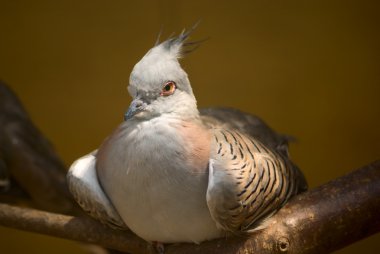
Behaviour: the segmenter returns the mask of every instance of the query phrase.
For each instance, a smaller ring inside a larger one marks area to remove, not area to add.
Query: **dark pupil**
[[[164,87],[165,91],[170,91],[171,90],[171,86],[169,84]]]

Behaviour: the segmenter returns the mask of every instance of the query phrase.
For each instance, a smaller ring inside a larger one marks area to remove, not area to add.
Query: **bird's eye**
[[[165,83],[160,94],[162,96],[168,96],[173,94],[176,89],[176,85],[175,82],[171,81],[169,81]]]

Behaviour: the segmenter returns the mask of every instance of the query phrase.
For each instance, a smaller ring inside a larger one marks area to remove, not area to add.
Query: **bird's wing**
[[[288,151],[288,143],[295,140],[293,136],[279,134],[270,128],[262,119],[257,116],[243,112],[234,108],[218,107],[211,107],[200,110],[202,120],[204,124],[210,128],[219,128],[231,130],[236,130],[255,140],[257,140],[266,147],[275,152],[281,155],[287,164],[291,164],[291,167],[297,176],[298,182],[298,188],[300,192],[306,191],[308,187],[307,182],[303,174],[295,164],[290,159]]]
[[[204,124],[212,128],[220,128],[227,129],[236,130],[249,136],[253,137],[258,140],[266,146],[270,148],[287,156],[288,148],[288,142],[294,140],[292,136],[278,134],[273,130],[261,119],[257,116],[243,112],[239,110],[233,108],[217,107],[212,107],[210,108],[205,108],[200,110],[201,116]]]
[[[70,191],[77,202],[82,208],[85,211],[94,218],[114,228],[121,229],[127,229],[126,226],[111,202],[103,191],[98,181],[95,165],[96,163],[96,152],[93,152],[76,160],[69,169],[67,176],[67,180]]]
[[[280,154],[272,151],[256,139],[235,131],[223,129],[213,129],[213,136],[209,166],[209,180],[207,192],[207,202],[211,215],[218,225],[220,227],[227,231],[235,232],[244,231],[258,224],[261,220],[275,212],[292,196],[299,192],[299,177],[296,171],[292,167]]]

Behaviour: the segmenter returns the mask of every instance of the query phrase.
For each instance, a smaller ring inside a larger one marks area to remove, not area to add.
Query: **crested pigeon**
[[[146,241],[164,243],[189,242],[197,243],[231,234],[236,234],[255,229],[269,216],[276,212],[293,196],[307,189],[305,178],[301,172],[289,158],[288,151],[289,137],[276,133],[259,118],[234,109],[224,108],[211,108],[199,110],[186,72],[181,68],[178,59],[196,47],[197,43],[189,42],[188,38],[193,28],[161,43],[156,43],[134,67],[130,77],[128,91],[133,98],[124,120],[97,150],[75,161],[70,168],[67,177],[70,191],[82,208],[95,218],[115,228],[131,230]]]

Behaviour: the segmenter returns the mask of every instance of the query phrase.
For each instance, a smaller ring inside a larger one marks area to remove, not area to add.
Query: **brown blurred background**
[[[190,26],[201,18],[201,24],[193,36],[195,40],[210,37],[200,48],[181,62],[188,73],[200,107],[218,105],[231,106],[259,115],[278,131],[296,136],[299,142],[291,146],[291,154],[305,174],[312,188],[380,158],[380,18],[378,1],[224,1],[93,1],[1,1],[0,3],[0,78],[9,84],[20,97],[35,123],[52,142],[67,165],[80,156],[96,148],[121,120],[130,100],[126,90],[130,71],[134,65],[153,44],[162,25],[164,29],[164,37]],[[47,253],[84,253],[78,244],[64,240],[0,228],[0,253],[30,252]],[[342,254],[355,253],[377,253],[379,234],[337,252]]]

